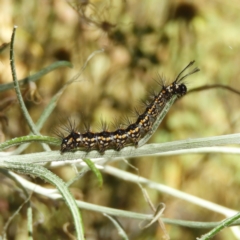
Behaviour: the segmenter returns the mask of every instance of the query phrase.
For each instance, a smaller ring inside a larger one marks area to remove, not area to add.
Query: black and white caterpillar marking
[[[113,149],[118,151],[125,147],[129,145],[133,145],[137,147],[139,140],[145,136],[148,131],[150,131],[158,115],[159,115],[166,104],[173,96],[181,97],[187,93],[187,88],[183,81],[186,77],[199,71],[199,69],[195,68],[191,71],[185,75],[183,75],[184,71],[194,64],[195,61],[192,61],[180,72],[176,78],[171,84],[167,85],[165,83],[161,83],[162,87],[158,94],[154,95],[151,102],[146,104],[146,108],[144,112],[138,115],[137,119],[134,123],[130,123],[127,127],[123,128],[119,128],[114,131],[109,131],[105,128],[100,132],[93,133],[88,129],[84,132],[76,131],[73,126],[69,130],[69,135],[65,137],[62,137],[61,152],[62,153],[69,151],[73,151],[79,148],[83,150],[88,152],[92,150],[97,150],[102,154],[108,149]]]

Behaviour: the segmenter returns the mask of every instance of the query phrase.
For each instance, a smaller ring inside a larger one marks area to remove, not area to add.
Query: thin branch
[[[44,68],[38,72],[32,75],[18,81],[19,86],[21,86],[30,82],[35,82],[41,78],[43,76],[58,68],[63,67],[73,67],[71,63],[67,61],[57,61]],[[7,83],[3,84],[0,85],[0,92],[2,92],[14,88],[14,84],[12,81],[11,83]]]
[[[22,97],[19,85],[15,68],[14,57],[14,43],[17,26],[14,26],[12,35],[11,39],[10,48],[10,62],[12,75],[14,86],[20,106],[20,107],[25,118],[29,126],[29,127],[33,134],[37,135],[41,135],[37,129],[29,114]],[[51,150],[50,147],[44,144],[43,145],[45,151],[49,151]]]
[[[237,90],[227,85],[218,84],[215,84],[211,85],[206,85],[192,89],[188,91],[188,94],[191,93],[199,91],[209,90],[210,89],[217,88],[221,88],[232,92],[238,95],[240,95],[240,91]]]

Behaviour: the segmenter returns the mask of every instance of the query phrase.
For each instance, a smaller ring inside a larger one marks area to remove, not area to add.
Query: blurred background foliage
[[[0,29],[0,84],[12,82],[9,60],[9,49],[6,45],[10,40],[13,26],[18,25],[15,43],[15,58],[18,80],[28,76],[58,60],[67,60],[73,64],[74,68],[59,68],[35,82],[21,87],[27,107],[35,122],[54,94],[73,76],[78,73],[89,55],[96,50],[104,48],[104,52],[95,56],[90,62],[77,82],[70,85],[61,97],[55,110],[42,129],[41,134],[53,136],[53,129],[68,118],[75,119],[81,129],[83,122],[89,123],[95,131],[99,130],[101,118],[109,124],[121,120],[125,116],[134,117],[131,111],[136,107],[141,109],[140,99],[148,99],[150,90],[161,88],[153,81],[163,74],[169,82],[192,60],[196,60],[196,65],[202,70],[187,80],[187,87],[191,89],[208,84],[225,84],[239,91],[240,71],[240,30],[239,1],[235,0],[226,2],[222,0],[213,1],[153,0],[147,1],[129,0],[78,0],[43,0],[39,1],[15,0],[1,0]],[[236,210],[240,208],[238,191],[240,186],[240,168],[239,157],[234,155],[215,154],[187,155],[167,157],[152,157],[133,159],[129,161],[138,168],[141,176]],[[229,91],[215,88],[210,90],[193,92],[176,102],[151,140],[151,142],[163,142],[191,138],[212,136],[239,132],[240,126],[239,121],[240,117],[239,106],[240,96]],[[96,178],[92,173],[88,173],[73,185],[72,192],[77,199],[105,206],[145,213],[152,213],[137,185],[120,181],[112,176],[104,175],[104,186],[99,190]],[[72,221],[71,216],[64,203],[51,201],[33,193],[32,199],[34,215],[34,239],[68,239],[64,226]],[[26,135],[30,132],[18,105],[14,89],[0,93],[0,142],[19,136]],[[164,217],[197,221],[219,221],[223,216],[149,189],[147,190],[154,205],[163,202],[167,205]],[[109,220],[98,213],[83,211],[83,217],[87,239],[120,239],[115,228]],[[11,181],[1,174],[0,204],[0,232],[4,224],[23,201],[23,197]],[[140,230],[138,221],[130,219],[119,219],[130,239],[160,239],[162,235],[159,225],[155,224],[148,229]],[[13,221],[8,230],[8,239],[26,239],[26,209],[23,208],[20,213]],[[165,225],[172,239],[195,239],[206,231]],[[66,181],[75,176],[71,166],[53,170]],[[213,239],[233,239],[231,231],[224,230]],[[40,144],[32,144],[25,153],[42,151]],[[119,162],[113,165],[133,172],[125,163]],[[32,180],[40,184],[47,185],[36,178]]]

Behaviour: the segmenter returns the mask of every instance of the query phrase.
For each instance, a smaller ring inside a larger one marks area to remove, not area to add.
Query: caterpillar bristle
[[[201,70],[199,68],[195,68],[187,74],[182,77],[178,80],[178,82],[182,82],[184,79],[193,74]]]
[[[90,123],[84,121],[82,122],[83,126],[85,132],[90,132],[91,130],[91,128]]]
[[[60,119],[60,124],[55,128],[53,130],[53,134],[62,140],[65,136],[64,132],[70,134],[72,132],[76,131],[76,128],[75,121],[70,120],[72,119],[67,118],[67,122],[62,119],[61,121]]]
[[[100,123],[101,127],[101,131],[108,131],[108,125],[106,121],[103,121],[101,118]]]
[[[55,128],[52,130],[53,135],[54,135],[60,139],[61,140],[63,140],[65,136],[63,132],[61,131],[59,131],[59,127]]]
[[[185,75],[186,76],[181,77],[182,74],[196,62],[194,61],[192,61],[179,73],[174,81],[174,83],[179,83],[183,81],[183,79],[184,79],[188,76],[198,71],[200,71],[200,69],[196,68],[192,70],[192,71]]]
[[[132,111],[135,117],[136,118],[137,118],[141,115],[143,111],[139,110],[139,108],[134,107],[133,111]]]
[[[124,116],[122,119],[122,126],[126,128],[127,128],[127,126],[133,123],[133,119],[127,116]]]
[[[75,120],[71,120],[69,117],[67,120],[67,123],[65,123],[64,128],[66,132],[70,133],[74,131],[76,131],[76,125]]]
[[[157,77],[152,79],[158,84],[156,85],[158,85],[162,88],[166,87],[166,78],[163,74],[157,73]]]

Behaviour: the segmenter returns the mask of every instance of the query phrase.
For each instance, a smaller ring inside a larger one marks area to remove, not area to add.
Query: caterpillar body
[[[92,150],[96,150],[102,154],[108,149],[113,149],[118,151],[125,147],[129,145],[133,145],[137,147],[139,140],[145,136],[148,131],[150,131],[157,117],[161,112],[166,104],[173,96],[177,96],[179,98],[183,96],[187,93],[187,88],[183,81],[186,77],[199,71],[199,69],[195,68],[191,71],[185,75],[183,75],[186,69],[193,65],[195,61],[191,61],[178,75],[174,81],[171,84],[167,85],[163,82],[159,93],[154,95],[151,102],[146,104],[145,110],[140,114],[138,116],[135,122],[131,123],[124,128],[119,128],[113,131],[108,131],[105,126],[102,131],[96,133],[89,131],[89,129],[82,133],[80,131],[76,131],[73,127],[70,128],[67,136],[62,137],[61,149],[61,153],[69,151],[73,151],[79,148],[88,152]]]

